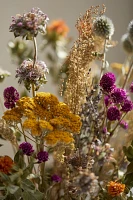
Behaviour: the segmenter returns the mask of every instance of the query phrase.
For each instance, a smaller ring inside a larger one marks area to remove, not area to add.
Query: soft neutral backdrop
[[[70,29],[69,35],[76,39],[77,37],[77,31],[75,25],[77,19],[80,13],[83,15],[88,8],[93,5],[100,5],[105,4],[107,8],[106,15],[111,18],[114,24],[115,28],[115,33],[113,37],[114,40],[120,41],[121,37],[126,31],[128,23],[133,19],[133,0],[66,0],[10,0],[0,0],[0,58],[0,66],[5,69],[11,72],[12,76],[4,81],[0,86],[0,95],[2,98],[3,88],[10,86],[14,86],[18,89],[17,81],[14,77],[15,66],[11,63],[11,59],[9,53],[7,49],[7,44],[10,39],[14,39],[13,34],[9,32],[9,26],[11,22],[11,17],[19,13],[21,14],[25,11],[29,11],[33,7],[37,7],[41,8],[41,10],[47,14],[51,21],[54,19],[61,19],[65,20]],[[115,48],[111,49],[108,54],[108,58],[109,62],[124,62],[125,55],[121,47],[120,43]],[[49,82],[43,89],[45,91],[49,91],[55,94],[55,87],[52,85],[50,79]],[[2,155],[9,153],[9,151],[11,152],[9,144],[3,146],[5,147],[0,148]],[[1,106],[0,108],[0,114],[2,114]]]

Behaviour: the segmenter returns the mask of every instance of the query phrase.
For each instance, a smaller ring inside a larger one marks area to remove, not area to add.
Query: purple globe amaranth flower
[[[26,142],[24,142],[19,145],[19,149],[22,149],[23,154],[27,155],[28,156],[29,156],[34,152],[33,147],[30,143]]]
[[[133,93],[133,82],[132,82],[129,88],[130,92]]]
[[[59,182],[63,179],[61,177],[55,174],[53,175],[52,175],[51,179],[53,180],[51,181],[58,182]]]
[[[110,92],[114,89],[115,85],[114,84],[116,80],[115,75],[113,73],[109,72],[105,73],[102,77],[100,81],[100,85],[105,92]]]
[[[127,94],[125,90],[120,88],[114,88],[111,93],[111,96],[114,103],[121,103],[127,98]]]
[[[128,112],[132,110],[133,108],[133,104],[131,100],[127,99],[126,99],[121,107],[122,107],[121,111],[126,112]]]
[[[8,87],[4,90],[3,94],[5,103],[4,101],[4,103],[5,107],[9,109],[15,107],[15,104],[16,102],[19,98],[19,94],[17,90],[13,87],[11,86],[12,87]]]
[[[127,130],[125,129],[128,129],[128,123],[122,120],[120,123],[120,125],[123,129]]]
[[[47,22],[49,19],[47,15],[42,12],[39,8],[32,8],[30,12],[26,13],[25,13],[22,15],[18,14],[14,17],[12,17],[12,22],[9,28],[10,32],[14,32],[14,35],[15,37],[22,36],[23,38],[26,37],[26,39],[32,39],[32,38],[37,36],[38,32],[42,33],[43,35],[46,31],[46,26]]]
[[[105,96],[104,98],[104,102],[106,106],[110,106],[108,105],[112,103],[111,101],[111,98],[109,96]]]
[[[37,155],[38,163],[40,163],[48,161],[48,159],[49,155],[48,157],[48,152],[44,151],[40,151]]]
[[[107,132],[107,127],[103,127],[102,133],[103,132],[105,135]]]
[[[40,89],[38,88],[43,84],[41,83],[45,83],[47,82],[46,79],[46,73],[47,75],[49,71],[45,63],[46,62],[40,61],[36,61],[35,65],[34,66],[33,68],[33,61],[30,59],[26,59],[28,60],[24,60],[20,66],[21,67],[18,67],[16,71],[16,76],[14,77],[19,78],[18,83],[22,84],[21,83],[23,82],[26,88],[26,89],[30,91],[31,85],[32,84],[34,84],[36,88],[34,89],[36,90]]]
[[[107,119],[111,121],[119,120],[120,118],[120,113],[119,109],[115,106],[112,106],[108,108],[107,115]]]

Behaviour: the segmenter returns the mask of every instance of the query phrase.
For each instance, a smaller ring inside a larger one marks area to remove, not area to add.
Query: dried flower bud
[[[93,32],[94,30],[95,35],[99,36],[105,39],[109,39],[114,33],[114,26],[111,20],[112,19],[107,18],[109,17],[103,16],[99,16],[101,17],[97,17],[94,21],[93,28]]]

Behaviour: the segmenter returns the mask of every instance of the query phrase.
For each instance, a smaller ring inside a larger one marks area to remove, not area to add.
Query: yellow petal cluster
[[[12,108],[11,110],[8,110],[4,112],[4,116],[2,117],[6,122],[10,124],[11,122],[11,124],[14,123],[19,123],[21,120],[22,116],[23,116],[20,108],[18,107],[14,107],[16,108]]]
[[[44,135],[47,143],[53,145],[59,142],[68,143],[72,142],[73,140],[73,135],[71,134],[77,134],[80,132],[81,124],[80,117],[71,113],[70,109],[65,103],[61,102],[58,101],[57,97],[52,94],[49,93],[39,92],[36,96],[32,98],[28,97],[23,97],[17,101],[16,106],[16,107],[12,109],[5,112],[3,117],[6,121],[9,120],[19,123],[21,120],[24,130],[30,131],[32,135],[36,136],[40,136]]]
[[[41,134],[43,130],[43,129],[51,131],[53,130],[53,128],[50,124],[50,123],[44,120],[38,120],[38,121],[34,118],[32,119],[26,119],[23,124],[23,128],[26,129],[30,129],[32,134],[36,136],[42,135]]]
[[[46,143],[50,145],[54,145],[58,143],[58,142],[69,143],[74,141],[73,137],[72,136],[69,132],[58,130],[54,130],[56,131],[53,131],[48,134],[47,135],[44,139],[45,139]]]

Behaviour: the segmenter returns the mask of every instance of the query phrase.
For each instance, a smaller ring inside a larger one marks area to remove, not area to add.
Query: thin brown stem
[[[33,67],[34,69],[37,59],[37,46],[36,37],[33,37],[34,50],[34,54]],[[34,84],[32,84],[32,96],[35,97],[36,95],[35,88]]]
[[[33,66],[34,69],[35,65],[35,64],[37,60],[37,46],[36,37],[33,37],[34,51],[34,55]]]
[[[133,61],[131,61],[131,63],[129,67],[128,74],[127,72],[126,79],[125,80],[122,88],[124,89],[125,88],[128,81],[130,77],[132,70],[133,65]]]
[[[114,135],[115,131],[119,125],[120,123],[126,115],[128,113],[125,113],[118,122],[112,131],[111,131],[109,136],[106,142],[108,143],[112,136]]]
[[[103,54],[103,58],[101,70],[100,77],[101,78],[106,67],[106,51],[107,39],[105,39],[104,46]]]

